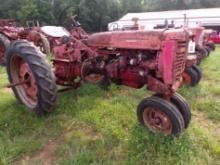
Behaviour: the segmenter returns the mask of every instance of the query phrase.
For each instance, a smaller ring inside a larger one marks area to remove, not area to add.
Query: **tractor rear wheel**
[[[5,63],[5,56],[6,50],[9,46],[10,45],[10,41],[5,35],[1,34],[0,35],[0,65],[4,65]]]
[[[38,115],[44,115],[53,112],[55,106],[57,95],[57,89],[54,76],[50,67],[46,59],[46,56],[40,52],[38,48],[37,48],[32,44],[24,40],[20,40],[15,42],[11,44],[7,52],[6,61],[7,71],[9,78],[10,85],[17,99],[23,104],[27,106],[30,110]]]
[[[183,73],[183,80],[184,84],[191,86],[193,86],[197,85],[198,81],[198,77],[197,73],[194,69],[190,67],[186,67]]]
[[[202,73],[201,70],[198,65],[194,64],[192,67],[192,69],[196,71],[197,75],[197,85],[199,83],[202,77]]]
[[[137,116],[140,123],[141,123],[153,132],[161,133],[165,135],[171,135],[178,136],[184,129],[184,120],[181,114],[178,110],[173,104],[168,101],[158,97],[151,97],[149,98],[143,99],[140,103],[137,108]]]

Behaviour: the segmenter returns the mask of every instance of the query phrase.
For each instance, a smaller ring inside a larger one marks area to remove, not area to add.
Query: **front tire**
[[[215,47],[216,48],[214,43],[213,42],[209,42],[211,43],[208,43],[208,47],[213,51],[215,51]]]
[[[194,64],[192,67],[192,68],[197,74],[197,85],[199,83],[202,77],[202,72],[198,65]]]
[[[161,133],[165,135],[171,135],[178,136],[184,129],[184,122],[183,118],[181,114],[176,107],[169,102],[161,98],[155,97],[150,97],[152,98],[147,98],[141,101],[137,108],[137,113],[138,121],[148,128],[150,130],[153,132]]]
[[[37,47],[30,43],[24,40],[20,40],[12,43],[9,48],[7,52],[7,59],[6,61],[7,71],[9,78],[9,82],[12,84],[16,83],[23,82],[23,84],[17,86],[13,86],[12,89],[16,97],[20,102],[26,106],[33,112],[39,115],[44,115],[54,111],[55,106],[57,97],[57,89],[55,81],[55,78],[49,65],[44,54],[41,53]]]
[[[190,107],[188,103],[185,99],[185,98],[180,95],[181,94],[175,93],[170,97],[169,102],[170,102],[178,109],[182,116],[184,121],[185,127],[186,128],[187,128],[191,120],[191,114]],[[163,98],[163,95],[161,94],[155,94],[154,96],[156,97]]]
[[[185,99],[179,94],[178,93],[174,93],[171,98],[170,101],[177,107],[181,114],[184,120],[185,126],[185,128],[187,128],[191,120],[191,113],[189,105]]]
[[[183,73],[183,80],[184,84],[191,86],[196,86],[198,82],[198,76],[196,71],[191,67],[186,67]]]
[[[205,48],[206,52],[206,57],[208,57],[209,56],[211,51],[209,47],[207,47]]]

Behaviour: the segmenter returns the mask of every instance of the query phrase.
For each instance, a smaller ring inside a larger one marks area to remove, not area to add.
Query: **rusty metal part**
[[[186,84],[190,84],[192,81],[192,77],[187,73],[185,72],[184,71],[182,75],[183,79],[183,83]]]
[[[8,84],[7,87],[8,88],[10,88],[22,85],[26,83],[30,82],[30,78],[26,79],[28,80],[24,80],[20,82]]]
[[[167,135],[172,133],[172,124],[170,120],[166,114],[159,110],[155,108],[147,107],[149,108],[145,108],[143,114],[143,120],[145,124],[151,131],[156,132],[162,133]]]
[[[28,64],[18,55],[14,55],[12,59],[11,58],[11,63],[10,68],[12,76],[12,82],[18,82],[20,83],[15,83],[8,86],[14,88],[21,97],[24,102],[31,107],[35,107],[37,103],[37,101],[38,87],[37,87],[35,78]]]
[[[84,79],[85,79],[85,81],[95,84],[97,84],[103,80],[105,76],[100,74],[91,74],[87,75]]]

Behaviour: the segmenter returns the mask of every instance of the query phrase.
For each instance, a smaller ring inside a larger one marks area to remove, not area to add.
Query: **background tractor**
[[[204,40],[204,44],[203,44],[209,52],[216,50],[215,49],[215,43],[210,39],[216,35],[216,31],[211,29],[207,29],[203,32],[205,33]]]
[[[33,24],[33,21],[27,21],[27,27],[21,27],[15,20],[11,19],[6,19],[8,20],[2,19],[4,20],[0,20],[0,63],[3,64],[5,63],[5,51],[9,45],[11,41],[13,41],[21,39],[25,39],[32,42],[38,47],[40,48],[40,49],[43,53],[48,54],[50,53],[50,47],[49,43],[47,39],[43,34],[38,32],[39,23],[37,27],[36,24]],[[33,26],[28,26],[31,24]]]

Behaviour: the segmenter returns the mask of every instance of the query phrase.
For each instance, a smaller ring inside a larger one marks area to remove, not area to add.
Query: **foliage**
[[[1,0],[0,13],[0,18],[14,18],[24,24],[26,20],[38,20],[41,24],[56,25],[62,25],[68,27],[69,23],[69,16],[77,14],[80,10],[80,19],[84,27],[90,32],[106,30],[106,26],[108,22],[115,20],[121,17],[125,14],[129,12],[138,12],[151,11],[168,10],[185,9],[194,8],[198,8],[215,7],[220,6],[220,0],[157,0]]]

